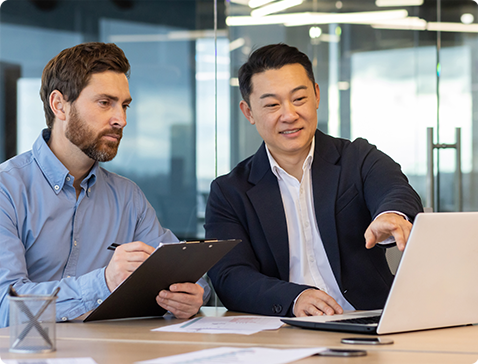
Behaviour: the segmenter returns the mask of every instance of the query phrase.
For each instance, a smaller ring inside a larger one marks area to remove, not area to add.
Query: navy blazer
[[[407,215],[411,221],[422,209],[420,198],[409,184],[399,165],[364,139],[352,141],[331,137],[317,130],[312,168],[312,180],[315,212],[320,234],[334,275],[345,298],[357,309],[374,309],[383,307],[393,280],[393,276],[386,261],[385,249],[377,246],[369,250],[365,248],[364,232],[372,221],[380,212],[397,210]],[[300,292],[310,287],[289,282],[289,251],[287,225],[278,181],[271,169],[264,142],[255,155],[241,162],[228,174],[213,181],[206,209],[206,237],[222,239],[235,238],[242,239],[242,243],[237,246],[208,272],[221,302],[230,310],[266,315],[292,316],[293,302]]]

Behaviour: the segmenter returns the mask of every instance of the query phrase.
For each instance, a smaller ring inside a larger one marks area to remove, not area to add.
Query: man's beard
[[[112,160],[116,155],[122,135],[122,129],[118,128],[114,128],[102,132],[95,137],[94,132],[90,130],[90,129],[84,120],[79,115],[74,103],[71,108],[70,117],[66,130],[65,135],[69,140],[81,150],[90,158],[96,161],[103,162]],[[105,135],[118,135],[119,137],[118,141],[107,141],[100,139]]]

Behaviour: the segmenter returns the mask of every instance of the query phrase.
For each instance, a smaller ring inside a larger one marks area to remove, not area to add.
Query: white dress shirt
[[[333,297],[344,310],[352,310],[356,309],[343,297],[332,270],[325,251],[317,223],[314,206],[311,170],[315,145],[315,136],[309,153],[303,165],[303,174],[300,182],[280,167],[266,148],[272,171],[278,180],[287,222],[290,260],[289,265],[289,282],[314,286]]]

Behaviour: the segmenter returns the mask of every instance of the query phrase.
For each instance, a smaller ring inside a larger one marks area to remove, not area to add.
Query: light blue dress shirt
[[[152,207],[138,186],[132,181],[103,169],[96,163],[81,184],[81,192],[77,200],[73,182],[74,178],[48,147],[50,132],[45,129],[29,151],[0,164],[0,327],[8,326],[9,314],[8,286],[12,283],[19,294],[33,294],[50,295],[57,286],[61,287],[56,305],[57,321],[70,320],[96,308],[110,293],[105,280],[105,268],[114,253],[106,248],[113,242],[122,243],[140,241],[155,247],[161,242],[166,243],[179,241],[171,231],[161,226]],[[210,288],[202,279],[199,283],[205,289],[204,300],[210,296]]]

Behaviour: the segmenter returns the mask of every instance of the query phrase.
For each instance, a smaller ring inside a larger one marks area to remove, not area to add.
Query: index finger
[[[169,289],[172,292],[180,292],[194,294],[199,293],[202,288],[202,287],[197,284],[193,283],[175,283],[170,286]]]
[[[404,221],[404,222],[400,224],[400,229],[398,229],[394,231],[392,231],[392,235],[394,238],[396,243],[399,250],[402,251],[405,249],[406,244],[408,240],[409,235],[411,231],[412,224],[408,221]]]
[[[333,312],[339,314],[343,313],[343,311],[342,307],[338,304],[334,298],[329,295],[325,294],[327,295],[321,295],[321,300],[322,300],[335,311]]]
[[[140,241],[134,241],[136,242],[126,243],[121,245],[121,248],[126,252],[143,252],[148,254],[149,255],[153,253],[155,249],[149,245],[146,244]]]

